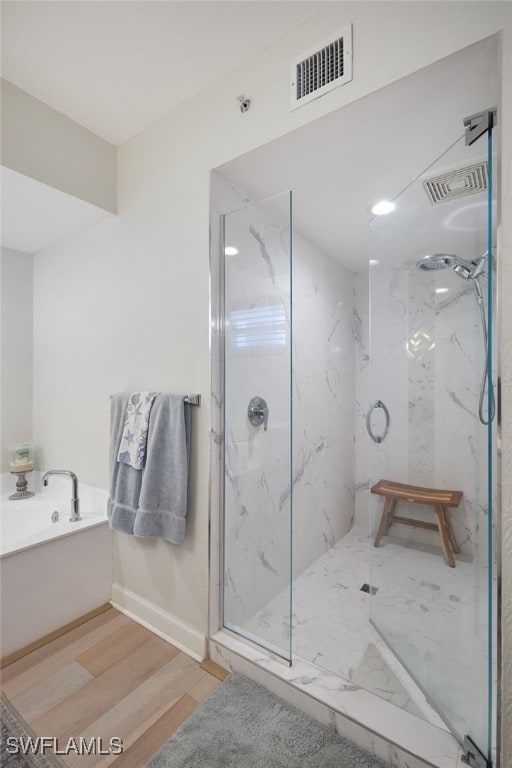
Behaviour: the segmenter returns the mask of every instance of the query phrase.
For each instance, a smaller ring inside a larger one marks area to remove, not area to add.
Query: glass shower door
[[[226,628],[263,647],[287,661],[291,661],[291,570],[292,562],[291,405],[291,193],[287,192],[226,215],[224,221],[224,505],[223,623]]]
[[[489,133],[468,147],[462,137],[394,200],[395,211],[372,220],[370,264],[370,403],[367,422],[371,440],[370,533],[370,620],[462,744],[468,735],[488,760],[492,752],[493,606],[495,558],[492,550],[493,528],[492,519],[496,490],[494,475],[496,417],[492,333],[494,307],[492,137]]]

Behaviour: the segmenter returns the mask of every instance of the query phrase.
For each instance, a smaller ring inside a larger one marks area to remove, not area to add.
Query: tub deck
[[[76,523],[69,522],[70,512],[71,484],[67,478],[55,477],[51,485],[43,490],[40,482],[41,474],[33,472],[30,480],[32,489],[37,493],[33,498],[14,501],[8,499],[14,485],[11,475],[0,475],[1,486],[0,509],[0,557],[2,620],[0,631],[0,657],[4,658],[110,601],[112,585],[112,535],[106,516],[107,491],[82,484],[79,488],[83,519]],[[58,512],[58,522],[52,522],[53,512]]]
[[[15,477],[9,473],[0,475],[0,557],[7,556],[42,543],[78,532],[98,525],[105,524],[107,520],[106,513],[108,494],[106,490],[79,483],[82,521],[70,523],[69,519],[71,512],[71,483],[68,478],[55,476],[50,479],[51,485],[43,489],[41,472],[33,472],[28,476],[30,489],[36,494],[31,498],[19,500],[10,500],[8,496],[14,492]],[[58,512],[58,520],[54,523],[51,516]]]

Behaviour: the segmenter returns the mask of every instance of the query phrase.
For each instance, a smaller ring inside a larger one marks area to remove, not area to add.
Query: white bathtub
[[[70,522],[71,479],[53,475],[49,480],[49,486],[43,489],[41,481],[42,473],[34,472],[28,476],[30,489],[37,495],[26,500],[11,501],[7,497],[15,491],[15,477],[9,474],[0,475],[0,555],[1,601],[0,656],[4,657],[68,623],[110,600],[112,579],[112,539],[106,516],[107,491],[79,483],[82,521],[75,523]],[[53,512],[58,512],[58,521],[52,522]]]

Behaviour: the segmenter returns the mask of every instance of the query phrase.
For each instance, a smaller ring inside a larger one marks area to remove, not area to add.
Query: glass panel
[[[487,656],[488,674],[487,704],[488,708],[487,726],[488,732],[487,757],[493,764],[496,759],[496,747],[497,729],[496,725],[497,703],[497,594],[498,563],[494,544],[496,536],[496,513],[498,500],[497,465],[498,460],[496,430],[499,415],[495,383],[497,367],[497,346],[494,342],[495,307],[496,225],[497,196],[495,183],[496,155],[493,139],[493,130],[489,130],[487,138],[487,161],[489,170],[487,202],[487,252],[492,255],[492,268],[487,270],[487,367],[486,373],[487,399],[483,401],[483,407],[487,406],[487,431],[488,445],[487,464],[488,468],[487,481],[488,502],[487,515],[487,558],[489,566],[487,570],[488,608]]]
[[[491,413],[492,385],[480,403],[486,356],[485,334],[492,321],[492,227],[488,234],[489,211],[487,181],[491,171],[485,135],[469,148],[462,138],[398,196],[394,212],[372,219],[370,274],[370,402],[376,404],[369,423],[376,436],[384,435],[387,408],[389,415],[389,432],[382,442],[371,442],[371,493],[370,511],[371,545],[371,621],[460,739],[467,735],[486,753],[490,733],[488,711],[490,624],[491,502],[496,492],[489,465],[494,448],[491,426],[484,425]],[[381,480],[436,490],[461,492],[462,496],[422,497],[420,490],[374,486]],[[442,199],[434,204],[428,194],[427,181],[432,193]],[[397,502],[393,493],[404,493]]]
[[[224,277],[225,363],[224,436],[224,626],[263,646],[286,660],[291,660],[291,521],[292,509],[291,486],[291,193],[285,193],[227,215],[224,219],[225,260]],[[247,410],[252,400],[254,408],[252,424]]]

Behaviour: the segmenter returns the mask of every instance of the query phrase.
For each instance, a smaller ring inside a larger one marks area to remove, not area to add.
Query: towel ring
[[[366,416],[366,425],[368,433],[373,441],[378,444],[382,443],[389,431],[390,425],[390,414],[385,404],[380,399],[371,404]],[[385,415],[385,425],[383,433],[380,436],[374,433],[371,426],[371,418],[373,411],[378,408],[382,408]]]

